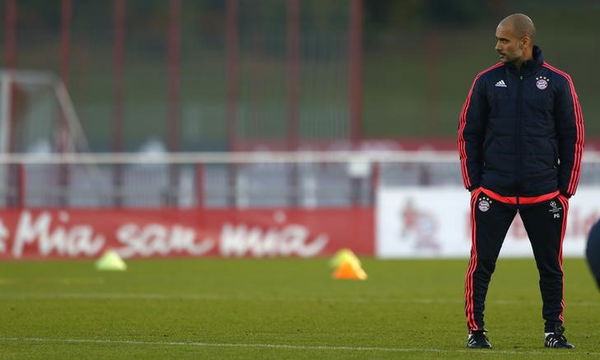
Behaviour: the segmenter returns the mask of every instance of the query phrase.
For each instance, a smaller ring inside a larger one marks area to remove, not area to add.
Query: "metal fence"
[[[0,38],[0,68],[50,71],[58,75],[68,87],[93,151],[138,151],[151,141],[160,141],[168,151],[220,151],[266,144],[278,150],[289,150],[310,141],[352,140],[377,137],[396,138],[454,138],[458,113],[474,74],[496,61],[493,40],[496,23],[510,12],[527,12],[537,24],[537,41],[552,64],[572,74],[587,119],[600,117],[597,64],[599,60],[597,20],[600,15],[600,3],[586,0],[503,1],[425,0],[406,1],[384,0],[116,0],[80,1],[66,0],[2,0],[0,9],[5,31]],[[599,137],[600,122],[587,123],[588,138]]]

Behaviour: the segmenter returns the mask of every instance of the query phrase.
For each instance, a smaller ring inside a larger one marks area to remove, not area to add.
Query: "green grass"
[[[490,338],[494,346],[492,351],[476,351],[465,349],[466,332],[464,324],[462,290],[466,260],[381,261],[368,259],[363,262],[370,279],[363,281],[336,281],[331,279],[326,259],[280,259],[260,260],[181,259],[128,261],[129,269],[122,273],[97,272],[88,261],[0,262],[0,358],[5,359],[290,359],[485,359],[600,358],[600,296],[582,259],[565,259],[567,309],[565,314],[568,338],[578,347],[573,351],[543,349],[540,299],[534,260],[500,260],[490,288],[486,312]]]

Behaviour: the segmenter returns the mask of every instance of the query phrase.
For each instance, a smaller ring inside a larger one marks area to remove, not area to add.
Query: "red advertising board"
[[[194,209],[185,210],[179,209],[104,210],[82,209],[58,210],[54,209],[30,209],[0,210],[0,259],[87,258],[96,258],[108,249],[116,250],[123,258],[142,257],[203,257],[309,257],[330,255],[341,248],[349,248],[361,255],[374,255],[374,208],[361,208],[240,210]]]

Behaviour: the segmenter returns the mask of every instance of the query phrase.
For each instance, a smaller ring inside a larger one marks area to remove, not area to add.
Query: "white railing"
[[[277,163],[340,163],[363,162],[373,163],[377,162],[396,163],[450,163],[458,161],[458,153],[451,151],[360,151],[306,151],[288,152],[266,151],[253,151],[251,152],[240,152],[166,153],[155,154],[133,153],[74,153],[52,154],[0,154],[0,164],[142,164],[192,164],[196,163],[211,164]]]
[[[331,206],[374,205],[376,189],[380,186],[447,186],[462,187],[458,154],[453,151],[440,152],[432,151],[324,151],[266,152],[151,153],[74,153],[52,154],[0,154],[0,206],[60,206],[116,207],[141,206],[153,207],[162,206],[186,207],[193,206],[242,207],[263,206]],[[600,152],[585,152],[583,162],[581,184],[600,185]]]

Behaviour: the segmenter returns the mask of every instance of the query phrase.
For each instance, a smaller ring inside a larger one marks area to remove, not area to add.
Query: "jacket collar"
[[[516,74],[524,75],[528,75],[534,72],[538,67],[542,65],[543,59],[542,50],[536,45],[534,45],[533,50],[533,58],[527,61],[522,64],[520,74],[514,64],[507,64],[507,68],[512,72]]]

